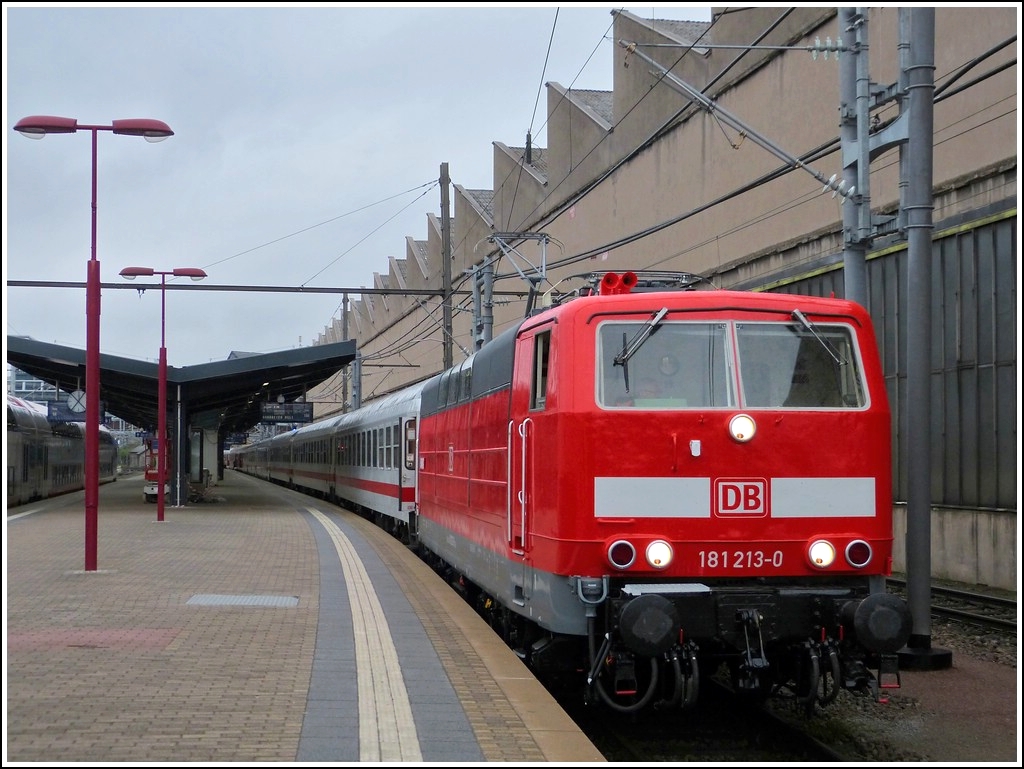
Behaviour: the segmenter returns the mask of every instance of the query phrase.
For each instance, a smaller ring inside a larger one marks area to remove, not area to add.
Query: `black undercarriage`
[[[909,612],[902,600],[885,593],[868,594],[864,581],[827,586],[761,582],[703,585],[699,592],[691,586],[655,585],[612,587],[589,619],[587,636],[553,634],[504,606],[438,561],[436,567],[550,689],[564,696],[582,692],[584,701],[599,703],[621,712],[636,712],[649,708],[691,708],[697,704],[703,678],[726,674],[736,694],[758,700],[774,697],[796,698],[811,713],[830,704],[842,688],[879,699],[880,689],[900,686],[896,651],[905,645],[911,626]]]

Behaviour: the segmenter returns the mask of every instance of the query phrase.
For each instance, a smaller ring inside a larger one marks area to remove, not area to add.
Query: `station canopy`
[[[217,429],[220,435],[244,433],[260,422],[263,403],[291,403],[303,400],[310,390],[336,374],[356,357],[356,344],[354,339],[266,354],[233,353],[227,360],[184,367],[167,367],[167,399],[170,409],[180,399],[190,425],[206,429]],[[100,353],[101,404],[105,411],[136,427],[155,431],[158,420],[158,364]],[[69,394],[86,388],[86,350],[40,342],[27,337],[7,335],[7,360],[8,364]]]

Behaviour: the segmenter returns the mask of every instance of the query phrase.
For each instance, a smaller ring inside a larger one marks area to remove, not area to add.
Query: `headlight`
[[[655,540],[647,546],[645,555],[648,563],[651,567],[659,570],[667,568],[670,564],[673,558],[673,552],[670,544],[663,540]]]
[[[816,567],[824,569],[832,565],[835,559],[836,553],[835,547],[829,542],[824,540],[817,540],[811,544],[808,550],[808,556],[811,564]]]
[[[756,425],[752,417],[746,414],[737,414],[730,419],[729,426],[729,431],[732,438],[739,442],[746,442],[752,439],[756,431]]]

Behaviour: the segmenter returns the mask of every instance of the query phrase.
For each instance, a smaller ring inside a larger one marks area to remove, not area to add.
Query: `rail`
[[[933,616],[959,621],[985,628],[1016,632],[1018,625],[1017,599],[991,593],[962,589],[934,583],[930,587],[932,597],[931,612]],[[906,580],[897,578],[888,578],[887,583],[903,593],[906,589]]]

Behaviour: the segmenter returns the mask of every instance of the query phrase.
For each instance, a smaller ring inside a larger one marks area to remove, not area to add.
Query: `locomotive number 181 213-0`
[[[738,550],[734,551],[722,550],[699,550],[698,555],[700,569],[718,569],[722,570],[733,569],[760,568],[781,568],[783,564],[783,552],[779,550],[768,552],[757,550]]]

